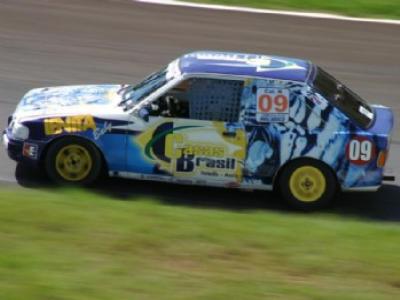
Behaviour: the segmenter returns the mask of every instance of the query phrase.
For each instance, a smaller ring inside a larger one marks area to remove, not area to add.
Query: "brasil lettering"
[[[55,135],[60,134],[65,132],[69,133],[78,132],[83,132],[90,129],[94,131],[96,130],[96,124],[92,116],[88,115],[82,115],[80,116],[73,116],[65,117],[61,118],[61,117],[45,119],[44,122],[44,127],[45,135]]]
[[[176,164],[176,172],[193,172],[196,167],[201,169],[205,168],[216,169],[230,169],[235,170],[235,158],[217,159],[206,157],[197,157],[194,155],[183,155],[177,159]]]

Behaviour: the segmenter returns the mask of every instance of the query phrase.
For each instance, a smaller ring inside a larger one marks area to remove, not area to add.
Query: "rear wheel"
[[[301,159],[289,163],[283,170],[278,180],[279,188],[281,194],[291,207],[305,211],[318,209],[326,206],[334,199],[337,189],[337,183],[336,178],[331,169],[324,164],[318,161],[310,159]]]
[[[87,141],[76,137],[67,137],[55,142],[46,154],[45,167],[48,174],[51,179],[60,184],[66,184],[87,185],[94,182],[100,175],[102,168],[102,161],[100,153],[94,145]]]

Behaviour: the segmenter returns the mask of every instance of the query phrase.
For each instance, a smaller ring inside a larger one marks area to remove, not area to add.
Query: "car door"
[[[168,154],[172,159],[171,164],[173,175],[177,181],[185,181],[197,184],[216,185],[230,185],[234,186],[240,184],[242,177],[242,172],[243,162],[245,155],[245,136],[243,128],[237,124],[228,124],[222,121],[190,120],[176,119],[174,123],[173,133],[171,136],[171,141],[169,145]]]
[[[268,189],[272,188],[273,179],[281,164],[281,159],[286,157],[286,154],[290,154],[293,147],[289,145],[284,147],[282,146],[282,140],[294,139],[297,131],[290,128],[290,118],[296,117],[297,107],[293,107],[295,101],[290,102],[291,94],[293,99],[295,98],[296,84],[278,80],[251,79],[247,81],[243,91],[242,104],[245,113],[241,116],[246,127],[247,139],[247,154],[245,162],[244,171],[248,180],[253,188]]]
[[[128,170],[136,172],[145,173],[153,179],[168,180],[182,183],[221,186],[237,186],[241,184],[243,164],[245,158],[246,144],[244,125],[239,121],[240,101],[243,85],[243,81],[214,78],[190,78],[182,81],[164,94],[147,105],[149,116],[146,127],[134,139],[139,153],[135,153],[135,158],[128,152]],[[139,167],[138,163],[134,161],[138,157],[147,163],[147,167],[143,169],[144,163]]]

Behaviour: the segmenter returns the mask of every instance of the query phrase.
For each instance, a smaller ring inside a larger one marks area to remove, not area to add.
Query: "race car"
[[[277,190],[288,203],[297,209],[310,210],[326,206],[339,191],[376,191],[385,179],[384,168],[387,159],[393,122],[392,109],[378,105],[370,105],[319,66],[305,60],[267,55],[209,51],[199,51],[183,55],[135,85],[125,84],[48,87],[30,90],[23,98],[10,118],[3,136],[4,144],[11,159],[44,167],[49,177],[58,183],[86,185],[95,181],[104,169],[111,176],[183,184],[259,190]]]

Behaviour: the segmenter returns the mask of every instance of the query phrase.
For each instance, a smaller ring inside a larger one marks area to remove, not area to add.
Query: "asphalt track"
[[[398,160],[400,152],[400,25],[395,25],[351,22],[276,15],[268,15],[153,5],[123,0],[0,0],[0,124],[5,127],[7,118],[25,92],[35,87],[90,83],[134,83],[183,53],[200,49],[214,49],[284,55],[310,59],[329,70],[370,102],[384,104],[393,108],[397,117],[389,165],[398,181],[384,186],[378,193],[341,195],[332,211],[400,222],[400,164]],[[194,200],[187,200],[185,194],[192,193],[188,188],[178,187],[172,190],[161,183],[156,190],[153,185],[145,183],[109,180],[110,194],[118,188],[120,197],[134,193],[150,194],[173,202],[212,205],[234,208],[276,207],[258,199],[266,197],[258,193],[251,194],[241,192],[234,194],[216,189],[206,191],[196,188]],[[2,149],[0,153],[0,181],[5,182],[17,182],[22,185],[35,186],[36,175],[10,161]],[[270,203],[277,202],[272,193]]]

